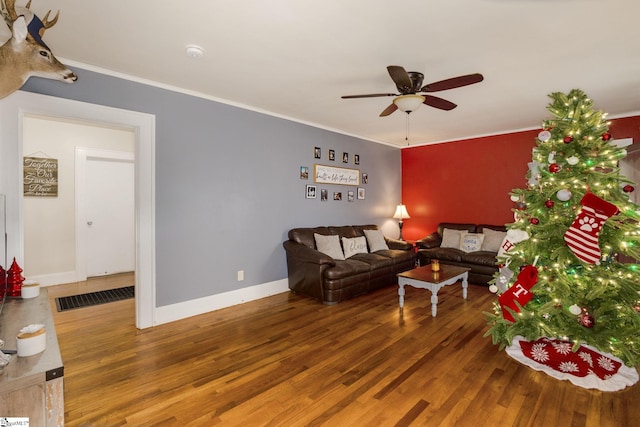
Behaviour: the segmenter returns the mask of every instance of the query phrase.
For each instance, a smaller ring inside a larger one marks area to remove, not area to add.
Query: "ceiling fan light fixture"
[[[408,113],[412,112],[418,109],[425,100],[424,96],[413,94],[409,94],[407,95],[402,95],[394,98],[393,103],[402,111]]]

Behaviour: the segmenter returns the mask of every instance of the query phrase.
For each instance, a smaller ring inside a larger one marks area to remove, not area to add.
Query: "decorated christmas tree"
[[[500,269],[490,288],[499,295],[492,313],[486,313],[489,329],[487,334],[513,357],[512,350],[533,360],[532,368],[543,370],[542,365],[552,365],[553,377],[567,379],[565,375],[583,377],[595,375],[597,381],[610,379],[622,367],[630,377],[624,380],[628,386],[637,380],[636,366],[640,363],[640,273],[638,264],[619,262],[620,254],[640,260],[640,207],[629,199],[635,187],[620,173],[618,162],[626,156],[626,149],[618,145],[608,129],[609,125],[603,113],[593,109],[593,104],[583,91],[575,89],[566,94],[553,92],[548,109],[554,118],[544,121],[529,163],[526,188],[512,190],[511,198],[515,203],[513,223],[507,225],[508,232],[498,255]],[[555,362],[555,355],[563,356]]]

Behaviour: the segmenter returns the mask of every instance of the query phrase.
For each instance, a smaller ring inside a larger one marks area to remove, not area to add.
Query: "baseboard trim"
[[[244,303],[288,291],[288,281],[286,278],[281,280],[271,282],[218,294],[161,307],[156,307],[154,325],[158,325],[175,321]]]
[[[38,283],[43,287],[56,285],[60,284],[73,283],[84,279],[79,279],[76,271],[67,271],[69,272],[64,272],[49,274],[33,276],[27,276],[26,279],[34,281]]]

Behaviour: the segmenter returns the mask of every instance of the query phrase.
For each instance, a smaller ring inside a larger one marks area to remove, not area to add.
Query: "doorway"
[[[0,193],[6,194],[7,204],[7,251],[15,256],[20,263],[24,261],[24,226],[22,189],[23,181],[23,149],[22,145],[23,123],[26,116],[33,115],[48,117],[62,121],[68,120],[112,127],[118,127],[132,130],[135,136],[135,219],[136,263],[135,276],[136,298],[136,326],[141,329],[156,325],[155,288],[156,281],[155,274],[155,116],[148,114],[26,92],[18,91],[0,101],[0,166],[4,173],[0,177]]]
[[[632,145],[627,148],[627,156],[619,162],[621,174],[632,182],[636,190],[629,194],[630,200],[636,204],[640,204],[640,197],[638,193],[640,193],[640,148],[636,148]]]
[[[34,279],[44,286],[82,281],[91,276],[135,270],[134,187],[134,161],[135,135],[131,129],[116,128],[53,118],[28,115],[23,120],[23,155],[32,163],[46,161],[54,170],[48,173],[56,178],[51,186],[51,191],[39,194],[25,193],[23,200],[24,235],[25,245],[23,266],[30,279]],[[89,215],[101,216],[93,227],[88,226],[87,211],[89,207]],[[111,231],[103,229],[107,225],[114,227]],[[108,239],[109,235],[118,239]],[[128,257],[127,262],[123,262],[124,257]]]
[[[620,173],[632,183],[636,190],[629,193],[629,200],[636,204],[640,204],[640,197],[638,193],[640,193],[640,148],[636,148],[639,144],[635,144],[627,146],[627,156],[619,161]],[[618,258],[621,262],[628,263],[640,263],[640,261],[624,255],[619,255]]]

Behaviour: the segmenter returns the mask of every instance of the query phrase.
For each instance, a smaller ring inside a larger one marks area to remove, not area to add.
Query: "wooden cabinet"
[[[45,324],[47,338],[45,351],[29,357],[18,357],[12,354],[12,360],[0,374],[0,417],[28,417],[31,426],[64,426],[63,364],[59,349],[56,333],[46,289],[41,289],[38,297],[30,299],[11,299],[7,300],[0,316],[0,338],[5,341],[5,349],[16,349],[16,337],[21,328],[31,324]]]

